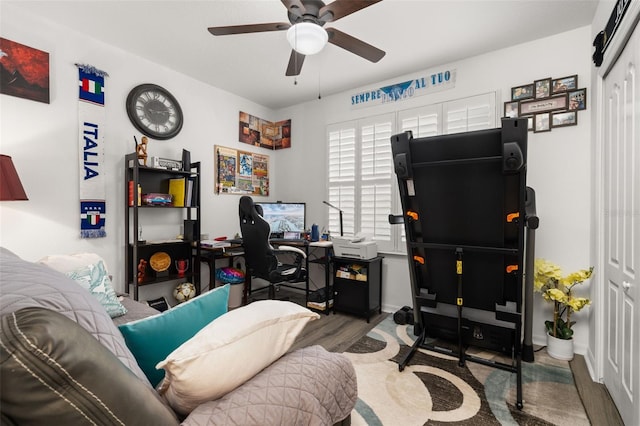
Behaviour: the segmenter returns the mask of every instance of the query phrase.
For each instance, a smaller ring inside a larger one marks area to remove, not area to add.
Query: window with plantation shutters
[[[443,103],[443,125],[442,134],[449,134],[493,128],[496,126],[496,115],[495,92]]]
[[[343,227],[345,236],[365,235],[378,243],[379,250],[393,250],[394,248],[388,216],[392,209],[393,185],[395,185],[390,140],[395,130],[395,114],[387,114],[367,119],[331,125],[328,129],[328,203],[343,209]],[[339,235],[339,212],[328,207],[329,229],[333,235]]]
[[[390,138],[395,134],[411,130],[414,138],[492,128],[496,128],[496,93],[491,93],[392,113],[328,126],[328,202],[343,210],[344,235],[364,234],[376,241],[380,252],[406,252],[406,242],[404,236],[404,227],[387,223],[389,214],[402,214],[396,176],[393,167]],[[339,212],[327,207],[330,231],[334,235],[339,235]]]
[[[328,202],[333,205],[343,210],[343,227],[345,235],[354,235],[355,231],[354,215],[355,209],[356,165],[356,131],[355,122],[350,122],[328,127],[328,152],[329,156],[328,167]],[[338,211],[334,209],[329,209],[329,230],[335,235],[339,235],[340,228]]]
[[[413,137],[427,137],[442,134],[442,105],[438,104],[398,112],[398,120],[400,129],[400,133],[411,130]]]
[[[393,113],[359,122],[360,136],[360,174],[361,178],[359,195],[360,203],[359,221],[361,234],[371,237],[378,245],[379,250],[390,250],[394,248],[388,216],[392,210],[392,187],[394,174],[390,140],[395,130]]]

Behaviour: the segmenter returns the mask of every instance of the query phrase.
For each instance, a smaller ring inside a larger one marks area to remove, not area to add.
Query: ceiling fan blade
[[[329,4],[328,4],[320,9],[317,17],[324,22],[330,22],[335,21],[343,17],[382,1],[383,0],[336,0]],[[324,16],[329,13],[329,16]]]
[[[292,49],[290,58],[285,75],[288,76],[295,76],[299,75],[305,58],[305,55],[299,53]]]
[[[209,27],[208,31],[215,36],[239,34],[262,32],[286,30],[291,27],[291,23],[280,23],[253,24],[245,25],[226,26],[214,27]]]
[[[301,17],[306,13],[306,9],[304,5],[301,0],[281,0],[281,1],[285,6],[287,8],[288,12],[296,16]]]
[[[377,62],[385,56],[385,52],[369,44],[334,28],[328,28],[327,31],[329,37],[328,42],[340,47],[374,63]]]

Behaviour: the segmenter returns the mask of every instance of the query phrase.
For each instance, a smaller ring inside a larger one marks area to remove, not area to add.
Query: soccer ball
[[[174,299],[175,298],[179,304],[192,298],[196,295],[196,288],[192,283],[186,282],[177,285],[173,292]]]

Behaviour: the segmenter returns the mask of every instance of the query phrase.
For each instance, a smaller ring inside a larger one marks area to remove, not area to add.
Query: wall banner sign
[[[594,50],[592,57],[594,63],[596,67],[601,66],[604,54],[615,34],[630,4],[631,0],[618,0],[615,5],[604,30],[598,33],[593,42]]]
[[[101,238],[106,237],[106,179],[104,171],[106,114],[105,109],[105,79],[109,74],[90,65],[82,64],[77,64],[79,75],[78,81],[79,99],[78,109],[79,123],[79,146],[80,154],[79,159],[80,191],[80,238]]]
[[[351,108],[354,109],[393,103],[409,99],[418,96],[429,94],[448,89],[454,88],[456,80],[456,69],[451,70],[447,69],[414,79],[354,94],[350,98]]]

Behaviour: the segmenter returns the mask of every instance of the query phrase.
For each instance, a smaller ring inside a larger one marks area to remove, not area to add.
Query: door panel
[[[638,326],[640,319],[637,308],[640,295],[640,278],[637,273],[640,260],[640,91],[638,84],[638,67],[640,63],[640,41],[639,31],[635,30],[622,53],[604,80],[604,176],[604,281],[607,287],[604,293],[605,325],[604,330],[607,335],[605,339],[604,382],[626,424],[640,424],[640,390]]]

